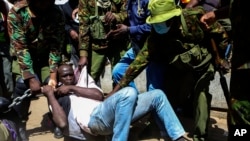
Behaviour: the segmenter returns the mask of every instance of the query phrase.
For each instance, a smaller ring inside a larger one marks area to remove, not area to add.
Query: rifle
[[[223,69],[219,66],[222,65],[217,62],[216,63],[217,71],[219,72],[220,78],[220,83],[225,97],[228,108],[230,108],[230,94],[226,79],[224,75]],[[215,42],[213,38],[211,38],[211,45],[213,50],[215,54],[216,59],[220,60],[222,60],[218,58],[220,58],[218,50]]]

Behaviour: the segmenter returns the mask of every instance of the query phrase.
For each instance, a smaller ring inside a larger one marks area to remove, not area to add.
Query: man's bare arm
[[[47,97],[49,105],[51,105],[52,108],[53,120],[58,127],[62,128],[62,129],[66,127],[68,123],[67,122],[67,118],[65,113],[63,109],[60,105],[55,97],[54,92],[54,88],[52,86],[46,85],[47,86],[43,86],[41,90],[43,94]]]
[[[63,95],[71,93],[75,94],[75,95],[88,98],[100,101],[103,101],[104,97],[103,98],[103,93],[99,90],[95,88],[87,88],[71,85],[64,85],[58,88],[57,89],[57,94],[59,95]]]

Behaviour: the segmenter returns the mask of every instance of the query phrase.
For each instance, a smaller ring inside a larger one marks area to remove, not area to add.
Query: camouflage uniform
[[[111,62],[111,65],[114,66],[120,59],[127,49],[128,44],[128,40],[127,39],[117,40],[110,40],[108,41],[108,45],[100,43],[95,42],[91,37],[89,32],[90,30],[90,16],[94,16],[95,14],[95,7],[96,5],[95,0],[80,0],[79,3],[79,25],[80,23],[79,32],[79,48],[80,56],[85,56],[92,59],[88,59],[91,67],[91,71],[90,73],[93,78],[96,82],[98,81],[100,76],[104,69],[107,59],[106,61],[107,57]],[[110,11],[115,14],[116,19],[117,23],[123,23],[125,19],[127,16],[127,14],[125,6],[125,0],[111,0],[111,9],[106,10],[99,8],[98,11],[98,15],[100,16],[104,16],[106,12]]]
[[[12,54],[14,58],[12,71],[16,78],[16,82],[13,96],[14,98],[23,95],[25,91],[29,88],[28,81],[31,78],[37,78],[42,84],[45,80],[52,72],[56,72],[58,66],[61,61],[61,49],[63,45],[64,39],[64,28],[65,24],[63,15],[59,8],[55,6],[47,10],[46,16],[38,16],[33,14],[28,6],[27,2],[24,0],[16,3],[10,10],[8,17],[8,30],[10,37],[10,46],[12,50]],[[26,128],[26,122],[28,119],[28,113],[31,99],[30,97],[23,100],[21,104],[14,106],[14,108],[17,113],[19,118],[17,122],[18,122],[19,132],[22,139],[26,141],[27,137],[25,134]]]
[[[8,29],[10,37],[11,43],[11,49],[13,49],[13,56],[16,56],[21,72],[22,78],[25,80],[30,78],[35,77],[35,71],[39,77],[41,68],[49,66],[49,71],[43,71],[47,73],[47,76],[43,76],[42,80],[49,76],[49,72],[55,72],[57,67],[61,60],[60,52],[63,44],[64,38],[64,27],[65,23],[60,11],[56,8],[51,11],[46,17],[39,19],[35,17],[30,11],[28,6],[26,2],[22,1],[14,6],[10,11],[8,18]],[[15,69],[12,71],[15,73],[20,74],[20,71],[14,66]],[[36,63],[39,62],[39,64]]]
[[[223,43],[228,39],[225,29],[220,24],[216,22],[208,32],[202,29],[203,33],[202,34],[197,25],[200,24],[196,16],[189,16],[189,19],[186,19],[187,26],[191,29],[192,37],[184,36],[184,32],[181,23],[180,17],[174,17],[171,27],[167,34],[163,35],[156,34],[153,29],[147,41],[147,45],[142,48],[135,60],[129,67],[125,75],[121,80],[119,84],[122,88],[128,85],[130,81],[137,77],[144,68],[152,61],[167,66],[165,80],[166,78],[166,85],[165,90],[174,108],[181,106],[186,101],[188,96],[193,98],[192,100],[194,108],[194,117],[195,123],[194,140],[205,140],[209,119],[209,115],[210,105],[212,97],[208,92],[210,82],[214,77],[215,70],[214,65],[214,61],[212,58],[213,53],[212,52],[210,36],[214,38],[221,48],[225,48],[226,44]],[[183,57],[185,60],[184,56],[180,57],[179,55],[191,50],[198,46],[202,54],[194,61],[185,63],[176,61]],[[201,10],[201,15],[204,11],[202,7],[197,7],[197,10]]]

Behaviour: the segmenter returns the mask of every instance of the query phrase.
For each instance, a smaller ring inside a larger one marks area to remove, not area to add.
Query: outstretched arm
[[[63,129],[64,128],[67,126],[67,118],[65,113],[63,109],[58,102],[54,95],[54,88],[52,86],[46,85],[47,86],[43,86],[41,91],[42,91],[43,94],[47,97],[49,105],[51,105],[52,108],[53,120],[57,126]]]
[[[149,62],[148,57],[149,57],[148,46],[149,45],[144,45],[142,49],[141,49],[136,57],[136,58],[129,66],[124,75],[120,81],[114,88],[111,92],[107,94],[106,98],[112,95],[120,89],[124,87],[128,86],[128,84],[138,76],[147,66]]]
[[[60,87],[56,89],[58,90],[56,90],[58,95],[65,95],[71,93],[75,94],[75,95],[88,98],[96,100],[101,101],[103,100],[103,96],[102,92],[95,88],[88,88],[72,85],[63,85]]]
[[[223,7],[217,10],[208,12],[203,15],[200,19],[201,23],[203,23],[207,28],[211,28],[209,27],[218,19],[228,18],[229,16],[230,8],[229,4],[228,6]]]

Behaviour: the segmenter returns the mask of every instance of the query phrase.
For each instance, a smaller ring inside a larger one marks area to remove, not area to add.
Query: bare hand
[[[104,20],[107,25],[111,25],[111,24],[116,22],[116,18],[113,13],[109,11],[109,13],[108,11],[105,15]]]
[[[82,67],[88,64],[88,58],[86,56],[82,56],[82,58],[81,56],[78,62],[78,66],[81,67]]]
[[[73,40],[78,41],[78,33],[74,30],[70,30],[70,35]]]
[[[223,70],[227,72],[229,72],[231,68],[231,66],[229,62],[227,60],[223,59],[223,61],[221,61],[220,65]]]
[[[54,88],[56,88],[57,84],[57,73],[55,72],[51,73],[53,72],[50,73],[50,78],[48,84],[49,85],[53,87]]]
[[[110,31],[106,36],[106,38],[111,39],[120,39],[124,37],[124,36],[128,34],[128,26],[127,26],[123,24],[117,24],[117,29],[113,30]]]
[[[48,85],[54,88],[56,88],[57,84],[57,81],[54,79],[50,79],[48,83]]]
[[[57,96],[58,95],[65,95],[70,94],[70,87],[72,86],[68,85],[62,85],[62,86],[56,89]]]
[[[51,95],[54,95],[54,88],[48,85],[44,85],[46,86],[41,87],[41,93],[42,93],[47,97]]]
[[[115,93],[122,88],[121,87],[119,84],[117,84],[112,91],[108,93],[105,97],[105,99],[106,99]]]
[[[200,19],[200,22],[204,24],[207,29],[211,28],[210,27],[210,25],[211,25],[216,21],[216,17],[214,11],[210,11],[212,12],[208,12],[203,15]]]
[[[230,71],[231,67],[230,63],[226,60],[224,59],[216,59],[216,63],[219,68],[224,72],[225,72],[225,73]]]

